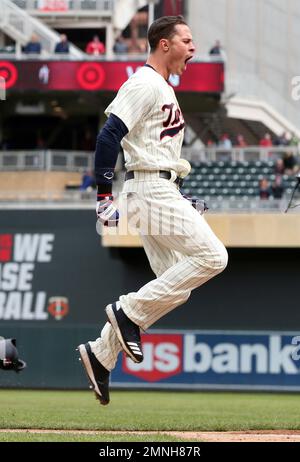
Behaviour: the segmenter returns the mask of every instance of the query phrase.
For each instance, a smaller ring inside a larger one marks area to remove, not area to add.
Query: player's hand
[[[209,208],[204,200],[194,197],[188,196],[183,194],[183,197],[190,202],[193,207],[201,214],[199,215],[203,215]]]
[[[119,218],[119,212],[113,203],[114,199],[112,195],[105,195],[101,196],[97,196],[96,210],[96,214],[98,219],[104,226],[113,227],[118,226]]]

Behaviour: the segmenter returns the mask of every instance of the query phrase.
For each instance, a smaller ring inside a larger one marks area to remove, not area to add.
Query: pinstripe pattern
[[[130,202],[138,199],[143,215],[150,215],[153,221],[160,220],[167,223],[172,217],[175,229],[172,234],[141,235],[145,251],[152,269],[157,277],[142,287],[139,291],[120,296],[119,302],[127,316],[145,331],[160,318],[185,302],[189,297],[192,290],[200,286],[219,273],[227,266],[227,252],[224,246],[215,235],[203,217],[182,196],[171,180],[160,179],[155,172],[139,172],[136,179],[125,181],[123,192],[127,197],[129,202],[128,210],[131,210]],[[118,354],[122,348],[111,325],[107,323],[104,327],[99,338],[94,342],[90,342],[93,352],[106,369],[112,370],[116,363]],[[156,203],[162,213],[157,214]]]
[[[142,67],[123,84],[116,97],[106,109],[104,113],[108,116],[112,113],[118,116],[125,124],[130,132],[121,140],[125,158],[125,166],[127,170],[169,170],[180,171],[180,165],[179,161],[183,137],[183,130],[179,130],[175,136],[165,136],[161,141],[160,137],[161,132],[167,128],[175,128],[181,126],[184,121],[173,89],[160,74],[147,67]],[[168,126],[164,125],[169,118]],[[173,106],[170,110],[165,106]],[[179,111],[176,117],[175,110]]]
[[[147,179],[148,174],[144,173],[144,181],[140,179],[127,181],[124,186],[124,192],[128,193],[132,192],[137,193],[140,204],[140,208],[145,213],[151,206],[151,216],[154,221],[159,219],[168,224],[172,218],[175,228],[172,235],[141,235],[143,244],[152,269],[157,277],[136,292],[121,296],[119,300],[124,311],[131,320],[145,330],[167,313],[183,303],[188,299],[191,291],[200,286],[224,269],[227,263],[227,252],[224,246],[215,235],[203,217],[184,199],[171,181],[161,179],[153,180],[153,174]],[[156,214],[155,204],[159,204],[161,215]],[[134,196],[130,194],[128,200],[134,200]],[[177,221],[174,217],[180,217]],[[185,217],[182,223],[181,217]]]
[[[110,371],[113,369],[116,363],[118,355],[122,348],[112,327],[108,321],[103,328],[100,337],[95,340],[89,342],[92,350],[96,357],[105,368]]]
[[[122,216],[122,203],[127,205],[123,212],[129,222],[139,224],[138,230],[151,267],[157,277],[135,292],[121,295],[118,302],[128,317],[145,331],[160,318],[186,301],[194,289],[200,286],[222,271],[227,265],[227,252],[224,246],[215,235],[205,220],[180,193],[174,181],[181,168],[179,161],[183,135],[182,125],[183,119],[173,90],[161,76],[152,69],[144,67],[130,77],[120,89],[116,97],[106,110],[107,115],[113,113],[122,119],[129,130],[122,143],[124,151],[127,170],[135,170],[134,178],[125,182],[120,199],[120,211]],[[90,344],[93,352],[104,367],[110,371],[115,367],[118,355],[122,348],[111,325],[106,323],[99,338]],[[159,177],[159,170],[169,170],[172,175],[170,181]],[[165,130],[171,136],[163,136]],[[176,133],[172,137],[174,128]]]

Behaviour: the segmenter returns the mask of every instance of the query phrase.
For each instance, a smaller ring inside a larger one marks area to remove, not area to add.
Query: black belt
[[[172,175],[170,171],[160,170],[159,173],[159,177],[162,178],[169,180],[171,179]],[[127,171],[125,175],[125,181],[132,179],[134,179],[135,175],[135,172],[133,171]],[[181,187],[183,182],[182,178],[181,178],[177,176],[174,182],[174,183],[179,185]],[[150,170],[149,172],[151,172]]]

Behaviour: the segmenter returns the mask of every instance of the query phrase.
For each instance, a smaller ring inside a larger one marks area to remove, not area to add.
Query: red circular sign
[[[84,63],[78,68],[77,73],[77,80],[82,89],[89,90],[96,90],[100,89],[104,81],[105,77],[105,73],[102,66],[98,63]]]
[[[8,89],[14,86],[18,78],[18,72],[16,68],[12,63],[5,61],[0,61],[0,77],[3,77],[5,80],[5,85],[6,89]]]

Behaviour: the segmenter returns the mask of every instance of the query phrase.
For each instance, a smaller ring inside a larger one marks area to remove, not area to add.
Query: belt
[[[162,178],[169,180],[171,179],[172,175],[170,171],[160,170],[159,173],[159,177]],[[135,175],[135,172],[133,171],[127,171],[125,175],[125,181],[132,179],[134,179]],[[183,182],[182,178],[181,178],[177,176],[174,182],[174,183],[179,185],[181,187]]]

